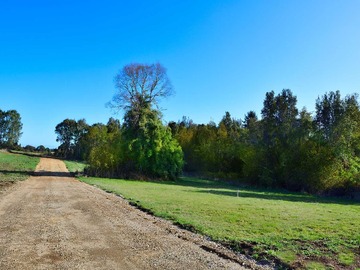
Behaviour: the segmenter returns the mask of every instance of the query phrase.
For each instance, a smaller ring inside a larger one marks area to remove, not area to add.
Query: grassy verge
[[[84,172],[84,168],[88,165],[86,163],[79,161],[72,161],[64,160],[64,162],[66,166],[69,171],[69,172],[78,173],[82,173]]]
[[[308,195],[252,189],[238,189],[232,186],[217,182],[190,178],[183,178],[176,182],[148,182],[93,178],[80,178],[85,182],[115,193],[120,194],[129,200],[151,211],[156,215],[173,221],[185,227],[195,230],[257,259],[264,258],[282,263],[292,268],[325,269],[331,268],[342,269],[359,269],[360,221],[360,204],[349,201],[345,201],[334,199],[326,199]]]
[[[0,186],[2,186],[15,181],[24,180],[28,178],[31,172],[35,170],[36,166],[39,162],[40,159],[37,157],[32,157],[23,155],[15,154],[4,152],[0,152]]]

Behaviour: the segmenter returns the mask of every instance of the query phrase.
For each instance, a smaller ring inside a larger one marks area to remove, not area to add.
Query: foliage
[[[22,133],[21,132],[22,126],[20,114],[15,110],[4,111],[0,110],[0,147],[4,147],[11,148],[17,146],[19,140]]]
[[[344,264],[348,266],[358,267],[359,258],[358,249],[360,242],[360,204],[354,202],[332,198],[324,198],[310,195],[271,190],[244,188],[239,188],[223,182],[197,179],[193,178],[181,178],[175,182],[160,182],[154,183],[148,182],[93,178],[81,178],[82,181],[121,195],[144,208],[149,210],[157,215],[171,220],[178,224],[188,227],[250,255],[256,258],[279,259],[283,262],[296,267],[305,266],[309,264],[324,262],[339,268]]]
[[[35,147],[31,145],[27,145],[24,147],[19,146],[15,148],[11,151],[14,152],[14,150],[15,150],[20,153],[31,153],[35,155],[52,155],[52,151],[51,149],[46,147],[42,145],[40,145],[37,147]]]
[[[137,108],[136,113],[139,117],[136,123],[132,121],[134,113],[133,110],[129,110],[125,116],[124,129],[123,133],[124,139],[124,146],[123,150],[124,154],[124,167],[129,171],[156,178],[174,179],[178,177],[182,170],[183,162],[183,154],[178,142],[173,139],[170,128],[163,126],[160,119],[158,111],[152,109],[148,106],[141,109],[140,112]]]
[[[111,118],[107,126],[100,124],[93,125],[89,130],[82,142],[90,146],[86,158],[90,168],[87,168],[86,172],[92,175],[98,175],[110,177],[111,176],[116,176],[120,173],[119,169],[123,154],[121,148],[121,138],[120,127],[114,128],[113,122]]]
[[[258,119],[255,112],[251,111],[246,114],[243,122],[233,119],[228,111],[218,125],[212,122],[206,125],[202,124],[197,125],[190,120],[184,117],[182,121],[168,123],[173,135],[178,141],[184,152],[185,162],[185,171],[209,177],[227,179],[236,179],[242,183],[271,187],[279,187],[295,191],[305,191],[313,193],[325,193],[350,194],[360,189],[360,108],[356,95],[348,96],[341,100],[340,91],[327,93],[316,101],[316,114],[314,118],[304,107],[300,112],[297,108],[297,97],[288,89],[284,89],[277,96],[274,91],[266,93],[262,111],[262,119]]]
[[[124,66],[115,77],[115,85],[118,91],[114,96],[110,107],[115,108],[122,109],[126,111],[130,109],[134,112],[134,120],[138,119],[136,113],[148,105],[157,105],[161,99],[169,96],[174,92],[170,81],[166,74],[166,70],[162,65],[158,63],[150,65],[144,64],[137,64],[135,63]]]
[[[232,117],[227,111],[219,123],[196,124],[190,119],[185,117],[179,122],[170,122],[166,128],[161,121],[161,113],[158,108],[160,100],[171,95],[172,88],[165,69],[159,64],[152,65],[132,64],[124,67],[115,77],[117,91],[112,102],[112,107],[124,110],[124,120],[121,126],[119,121],[111,118],[107,124],[96,124],[89,127],[84,120],[77,121],[66,119],[55,128],[61,144],[58,153],[68,158],[84,159],[89,163],[88,174],[100,176],[134,178],[139,177],[152,178],[173,179],[179,176],[183,166],[186,173],[217,179],[234,180],[240,183],[273,188],[284,188],[291,191],[304,191],[312,193],[347,195],[355,196],[360,190],[360,107],[357,95],[352,95],[342,98],[339,91],[327,93],[316,100],[316,111],[314,116],[305,109],[297,109],[297,98],[290,89],[283,89],[278,95],[274,91],[266,92],[260,120],[254,111],[249,111],[244,117],[243,121]]]
[[[55,133],[57,134],[57,142],[60,142],[61,144],[58,149],[58,155],[67,158],[71,158],[76,159],[80,158],[81,153],[79,147],[79,141],[82,136],[87,133],[88,126],[85,120],[86,119],[82,119],[77,121],[70,119],[66,119],[58,124],[55,129]]]

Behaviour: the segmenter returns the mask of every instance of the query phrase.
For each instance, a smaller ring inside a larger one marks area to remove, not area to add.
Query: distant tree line
[[[20,114],[15,110],[4,111],[0,110],[0,147],[3,148],[9,148],[11,149],[18,146],[18,144],[21,134],[22,126]]]
[[[51,149],[47,147],[43,146],[45,145],[40,145],[36,147],[31,145],[27,145],[23,147],[21,147],[21,146],[14,149],[15,150],[17,150],[29,153],[39,153],[43,155],[50,156],[54,153],[56,149]]]
[[[67,119],[56,126],[56,131],[60,144],[57,154],[67,158],[87,160],[89,166],[86,172],[91,175],[113,177],[175,179],[184,171],[196,175],[234,181],[244,184],[316,193],[327,192],[347,192],[360,188],[360,108],[357,95],[350,95],[342,98],[339,91],[327,93],[316,100],[316,111],[314,116],[305,109],[299,110],[297,106],[297,97],[287,88],[276,95],[273,91],[266,93],[260,120],[254,111],[247,112],[243,120],[233,118],[228,111],[219,123],[197,124],[185,117],[179,122],[170,122],[166,127],[161,120],[161,113],[157,106],[160,99],[169,96],[173,90],[164,69],[160,64],[153,65],[131,64],[123,68],[114,79],[118,91],[109,106],[116,108],[125,111],[123,123],[111,117],[106,125],[100,123],[89,126],[84,119],[78,121]]]

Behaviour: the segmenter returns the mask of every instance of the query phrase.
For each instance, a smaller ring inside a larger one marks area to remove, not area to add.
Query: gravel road
[[[145,213],[135,208],[122,198],[105,192],[70,177],[63,162],[55,159],[42,158],[36,169],[36,175],[23,182],[19,182],[0,194],[0,269],[187,269],[239,269],[258,268],[254,263],[238,256],[205,238],[178,228],[170,223]]]

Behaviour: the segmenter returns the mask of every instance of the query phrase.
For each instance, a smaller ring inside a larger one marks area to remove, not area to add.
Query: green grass
[[[186,227],[191,228],[218,241],[226,242],[231,246],[251,255],[256,258],[280,259],[284,264],[293,265],[300,263],[305,269],[307,261],[311,265],[331,263],[340,266],[353,266],[359,256],[360,234],[360,203],[335,199],[327,199],[303,194],[241,188],[237,198],[237,187],[218,182],[191,178],[183,178],[176,182],[147,182],[123,180],[94,178],[81,178],[82,181],[121,195],[140,206],[150,210],[156,215],[173,221]]]
[[[79,161],[69,161],[65,160],[64,162],[66,166],[69,171],[69,172],[80,173],[84,172],[84,168],[88,165],[86,163]]]
[[[339,261],[342,264],[346,266],[350,266],[354,263],[355,257],[353,253],[349,251],[345,252],[343,252],[338,255]]]
[[[311,261],[306,264],[306,269],[311,270],[325,270],[327,269],[323,263]]]
[[[28,179],[30,173],[34,171],[40,159],[37,157],[32,157],[24,155],[8,153],[6,152],[0,152],[0,183],[4,184],[6,182],[11,182]]]

